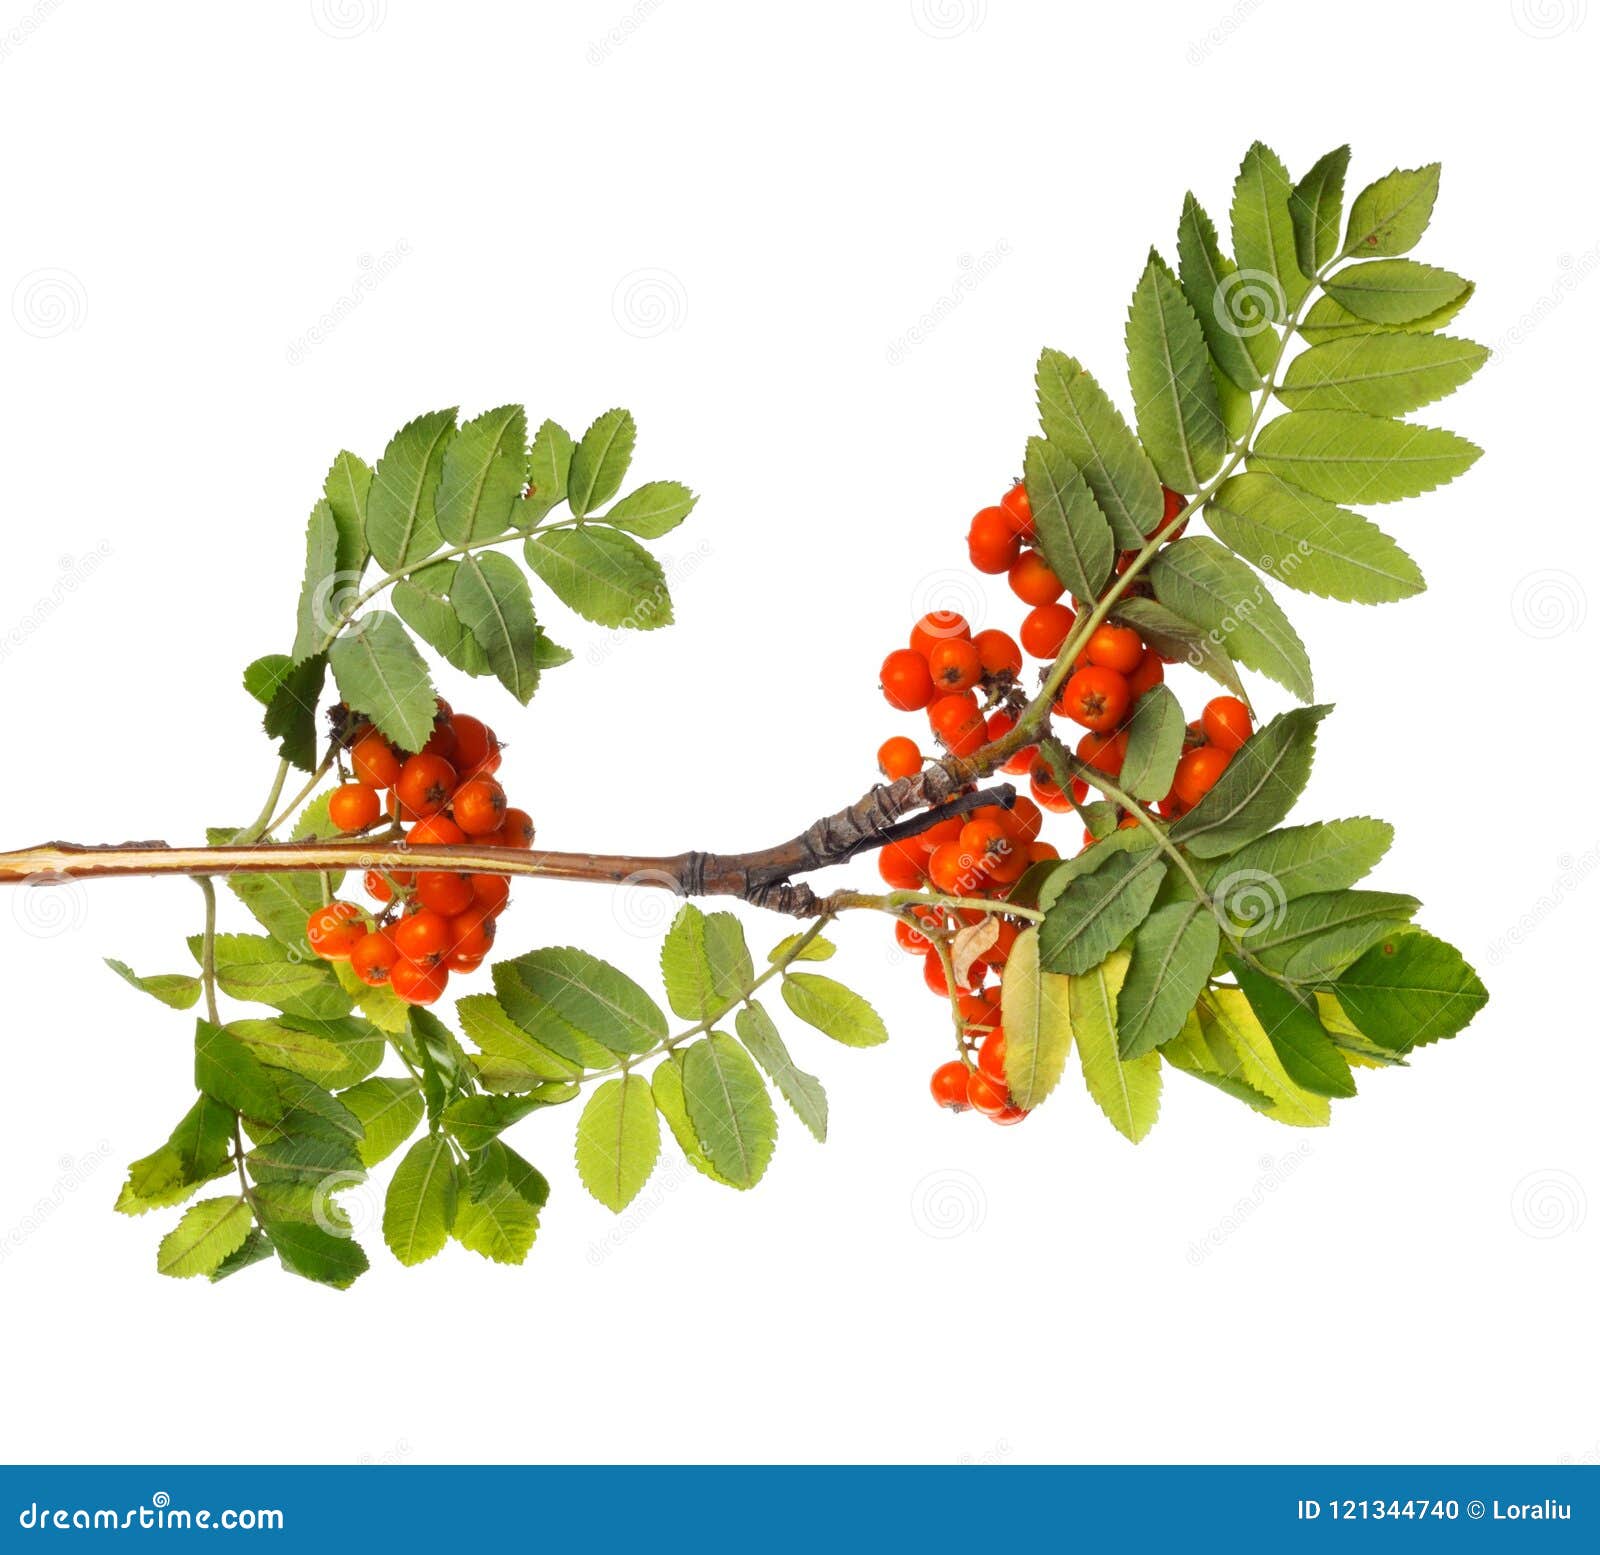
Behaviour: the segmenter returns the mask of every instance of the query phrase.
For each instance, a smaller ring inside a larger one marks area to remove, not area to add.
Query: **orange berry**
[[[912,776],[921,770],[923,763],[922,754],[914,741],[904,736],[894,736],[884,742],[878,749],[878,766],[883,775],[891,782],[900,778]]]
[[[381,804],[377,790],[362,783],[342,785],[329,796],[328,812],[330,821],[340,832],[353,833],[365,830],[377,822],[381,813]]]
[[[1142,653],[1139,665],[1127,676],[1131,698],[1135,701],[1164,680],[1164,666],[1160,656],[1153,648],[1145,648]]]
[[[391,788],[399,778],[402,768],[402,759],[376,729],[370,729],[351,746],[350,757],[352,770],[358,782],[377,789]]]
[[[1018,480],[1002,498],[1000,506],[1010,521],[1013,529],[1020,539],[1030,542],[1034,537],[1034,521],[1029,496],[1024,482]]]
[[[887,885],[897,890],[916,890],[922,885],[926,855],[911,842],[893,842],[878,851],[878,867],[880,876]]]
[[[1010,635],[997,629],[988,629],[978,633],[972,640],[985,674],[990,676],[1017,675],[1021,672],[1023,661],[1021,649]]]
[[[466,874],[440,871],[420,871],[416,877],[415,897],[421,907],[446,918],[467,910],[472,904],[475,898],[470,876]]]
[[[435,814],[445,806],[456,787],[457,775],[453,766],[441,755],[423,753],[407,759],[395,784],[395,794],[403,808],[415,817],[424,817]]]
[[[369,932],[365,916],[360,908],[353,903],[338,901],[312,911],[307,920],[307,943],[318,956],[328,960],[348,959],[355,945]]]
[[[1116,671],[1096,665],[1092,665],[1073,674],[1055,701],[1054,710],[1093,731],[1106,733],[1121,724],[1130,710],[1132,701],[1127,680]]]
[[[448,982],[449,972],[443,965],[420,966],[403,958],[395,961],[390,970],[390,984],[394,992],[402,1001],[412,1004],[431,1004],[443,995]]]
[[[898,710],[911,711],[926,707],[934,695],[934,684],[927,659],[912,648],[894,650],[884,659],[880,672],[880,686],[887,701]]]
[[[1021,553],[1009,569],[1009,583],[1013,592],[1027,605],[1036,606],[1054,603],[1064,592],[1064,585],[1038,551],[1030,550]]]
[[[468,836],[484,836],[501,829],[506,811],[506,798],[503,788],[493,778],[472,778],[461,785],[452,796],[451,811],[456,824]]]
[[[967,1109],[967,1066],[959,1060],[951,1060],[939,1066],[934,1072],[930,1081],[931,1094],[938,1105],[959,1112]]]
[[[505,811],[501,828],[496,836],[483,839],[487,843],[524,850],[532,849],[535,838],[535,828],[532,818],[527,811],[516,807],[508,807]]]
[[[971,627],[960,614],[952,611],[935,611],[921,617],[911,630],[908,647],[927,658],[938,643],[953,639],[972,639]]]
[[[1059,603],[1051,603],[1034,607],[1023,620],[1019,634],[1022,648],[1034,658],[1052,659],[1057,656],[1070,634],[1075,623],[1075,616],[1068,607]]]
[[[394,943],[401,956],[420,966],[431,966],[438,963],[450,947],[450,920],[438,911],[425,908],[420,911],[403,918],[394,926]]]
[[[385,986],[389,981],[392,968],[399,957],[399,953],[390,936],[380,932],[367,933],[353,948],[350,957],[352,969],[361,981],[370,986]]]
[[[492,913],[498,913],[508,904],[510,892],[510,882],[507,877],[493,874],[475,873],[469,877],[473,898],[477,905]]]
[[[1075,753],[1080,760],[1113,778],[1120,772],[1126,757],[1128,737],[1124,730],[1108,736],[1102,733],[1091,732],[1082,737],[1078,743]]]
[[[414,824],[407,834],[406,841],[409,846],[448,846],[463,843],[467,834],[452,820],[441,813],[423,819]]]
[[[927,662],[934,685],[944,693],[966,691],[978,685],[984,673],[978,649],[971,641],[963,639],[950,639],[936,645],[930,653]]]
[[[1137,632],[1129,627],[1112,623],[1101,623],[1090,636],[1084,651],[1090,664],[1105,667],[1126,676],[1139,667],[1144,655],[1144,645]]]
[[[999,506],[981,509],[974,517],[968,531],[969,560],[978,571],[990,574],[1006,573],[1020,552],[1021,542],[1007,514]]]
[[[1229,753],[1213,745],[1195,747],[1180,757],[1173,780],[1172,793],[1185,807],[1195,805],[1211,790],[1226,768],[1231,758]]]
[[[1253,729],[1251,715],[1243,700],[1227,695],[1214,698],[1202,709],[1201,726],[1206,739],[1217,748],[1231,755],[1251,736]]]

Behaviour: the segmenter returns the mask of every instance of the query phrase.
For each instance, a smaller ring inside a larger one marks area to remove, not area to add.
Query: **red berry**
[[[389,981],[392,968],[400,955],[390,935],[380,932],[367,933],[353,948],[350,957],[353,971],[362,982],[370,986],[385,986]]]
[[[1022,540],[1031,541],[1034,537],[1034,521],[1029,497],[1025,484],[1018,480],[1002,499],[1000,505],[1010,521],[1014,531]]]
[[[1241,699],[1231,696],[1219,696],[1208,702],[1202,710],[1201,726],[1207,740],[1219,749],[1230,754],[1237,750],[1253,733],[1252,719],[1248,708]]]
[[[958,1112],[967,1109],[967,1078],[969,1072],[966,1065],[959,1060],[952,1060],[941,1065],[934,1071],[930,1083],[931,1094],[938,1105]]]
[[[973,642],[963,639],[950,639],[936,645],[930,652],[927,662],[934,684],[943,693],[967,691],[978,685],[983,675],[983,667],[978,649]]]
[[[960,614],[952,611],[935,611],[921,617],[911,630],[908,647],[927,658],[939,642],[955,639],[972,639],[971,627]]]
[[[376,730],[372,729],[360,737],[351,748],[350,753],[352,771],[359,782],[373,788],[384,789],[393,787],[402,769],[402,759]]]
[[[914,741],[904,736],[894,736],[884,742],[878,749],[878,763],[880,771],[890,781],[914,775],[921,770],[923,763],[922,754]]]
[[[307,922],[307,943],[319,957],[330,960],[347,959],[355,945],[368,931],[365,916],[360,908],[353,903],[337,901],[327,906],[317,908],[309,916]]]
[[[1036,606],[1054,603],[1064,593],[1064,585],[1039,552],[1031,550],[1021,553],[1009,569],[1009,583],[1013,592],[1027,605]]]
[[[453,766],[440,755],[424,753],[412,756],[405,762],[395,785],[395,793],[401,805],[414,817],[432,816],[444,807],[456,787],[457,775]]]
[[[1051,603],[1034,607],[1023,620],[1019,634],[1022,647],[1031,656],[1042,659],[1053,659],[1059,654],[1075,624],[1074,614],[1068,607],[1059,603]]]
[[[1137,632],[1126,626],[1103,622],[1091,635],[1083,651],[1090,664],[1105,667],[1124,675],[1130,674],[1139,667],[1144,655],[1144,646]]]
[[[414,1004],[431,1004],[441,997],[447,985],[449,974],[444,965],[420,966],[402,958],[394,963],[390,971],[390,984],[395,994],[404,1002]]]
[[[1229,753],[1216,746],[1208,745],[1189,750],[1179,759],[1172,785],[1172,794],[1186,807],[1195,805],[1211,790],[1226,768],[1231,758]]]
[[[1108,732],[1122,723],[1132,706],[1127,679],[1114,670],[1092,665],[1071,675],[1055,703],[1055,711],[1096,732]]]
[[[503,789],[494,779],[481,777],[468,780],[457,789],[452,797],[451,811],[456,824],[468,836],[485,836],[500,829],[503,824],[506,811],[506,797]]]
[[[381,804],[377,790],[362,783],[353,783],[336,788],[329,797],[328,811],[330,822],[342,832],[353,833],[365,830],[377,822],[381,813]]]
[[[934,694],[934,683],[927,659],[913,649],[896,649],[884,659],[880,672],[880,686],[887,701],[898,710],[912,711],[927,707]]]

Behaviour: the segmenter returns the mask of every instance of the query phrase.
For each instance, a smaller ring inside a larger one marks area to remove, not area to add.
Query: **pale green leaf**
[[[1265,283],[1258,288],[1271,323],[1281,322],[1299,303],[1309,284],[1298,263],[1294,224],[1288,207],[1292,184],[1286,168],[1273,151],[1259,141],[1248,149],[1234,186],[1231,214],[1234,255],[1244,280]]]
[[[337,1099],[361,1124],[364,1133],[357,1147],[363,1165],[370,1167],[385,1159],[417,1129],[423,1119],[424,1107],[419,1082],[410,1078],[373,1077],[340,1092]]]
[[[108,966],[133,987],[147,993],[169,1007],[180,1010],[192,1008],[198,1000],[201,991],[199,978],[182,974],[156,974],[140,977],[126,963],[110,958],[105,958]]]
[[[603,515],[603,523],[645,538],[659,538],[677,527],[694,508],[697,498],[686,486],[674,481],[657,481],[644,484],[619,501]]]
[[[1129,953],[1117,950],[1092,971],[1070,978],[1069,1007],[1072,1036],[1077,1045],[1083,1075],[1090,1094],[1119,1132],[1137,1144],[1156,1123],[1160,1103],[1161,1069],[1159,1054],[1151,1053],[1126,1062],[1119,1057],[1116,1018],[1117,1000],[1129,966]]]
[[[820,1081],[795,1065],[774,1023],[761,1005],[751,1002],[741,1008],[736,1015],[736,1030],[741,1041],[778,1088],[781,1094],[800,1120],[820,1143],[826,1140],[828,1111],[826,1094]]]
[[[157,1256],[157,1271],[170,1277],[186,1278],[209,1273],[244,1243],[253,1223],[252,1210],[243,1198],[235,1196],[203,1200],[190,1207],[174,1229],[160,1243]]]
[[[1390,332],[1343,336],[1303,351],[1292,360],[1278,390],[1279,397],[1294,410],[1324,409],[1353,410],[1380,416],[1400,416],[1446,396],[1470,378],[1490,356],[1487,348],[1468,340],[1443,335]]]
[[[585,433],[571,456],[566,495],[569,507],[575,516],[583,517],[611,499],[620,488],[632,457],[636,433],[633,417],[624,409],[613,409],[598,417]]]
[[[592,525],[537,534],[526,543],[527,564],[568,607],[589,620],[608,627],[649,631],[671,623],[674,614],[664,573],[655,558],[628,535]]]
[[[1403,325],[1431,316],[1460,299],[1471,283],[1455,273],[1407,259],[1363,261],[1348,266],[1328,278],[1324,284],[1327,294],[1355,316],[1380,324]]]
[[[447,1243],[456,1213],[458,1189],[456,1166],[448,1140],[437,1134],[418,1140],[403,1157],[388,1186],[383,1215],[383,1236],[387,1245],[401,1264],[412,1267],[435,1256]]]
[[[604,1082],[592,1095],[579,1121],[576,1145],[577,1168],[585,1187],[599,1202],[619,1214],[638,1193],[650,1176],[660,1150],[659,1127],[650,1085],[642,1076],[634,1074]]]
[[[672,1012],[688,1020],[711,1023],[743,997],[755,976],[740,921],[730,911],[707,914],[688,902],[679,911],[665,939],[661,954],[662,973]]]
[[[681,1077],[688,1116],[704,1155],[731,1186],[752,1188],[765,1172],[776,1142],[777,1121],[760,1072],[741,1046],[722,1033],[713,1032],[685,1049]]]
[[[1353,202],[1343,250],[1344,254],[1395,255],[1409,251],[1420,239],[1429,222],[1438,191],[1440,164],[1434,163],[1415,170],[1395,170],[1362,190]]]
[[[1482,453],[1474,444],[1448,431],[1349,411],[1307,410],[1290,412],[1267,423],[1259,432],[1250,461],[1252,468],[1263,469],[1332,502],[1380,503],[1425,493],[1467,471]]]
[[[782,997],[792,1014],[845,1046],[855,1047],[875,1046],[888,1040],[888,1033],[880,1016],[862,996],[836,981],[817,974],[788,972],[782,979]]]
[[[1014,1105],[1030,1111],[1044,1101],[1060,1081],[1071,1046],[1072,1026],[1069,1005],[1070,980],[1041,968],[1038,930],[1030,927],[1017,936],[1003,970],[1001,989],[1007,1087]]]

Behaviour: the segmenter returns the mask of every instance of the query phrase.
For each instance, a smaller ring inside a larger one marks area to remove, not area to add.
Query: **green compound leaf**
[[[1231,217],[1234,252],[1242,278],[1257,284],[1264,312],[1271,323],[1279,323],[1298,306],[1309,284],[1297,261],[1295,230],[1288,203],[1292,187],[1286,167],[1271,149],[1256,141],[1246,154],[1233,190]]]
[[[387,572],[397,572],[406,564],[422,560],[440,547],[441,537],[433,510],[447,449],[456,430],[454,408],[417,417],[394,435],[377,464],[366,502],[366,538],[372,554]]]
[[[565,497],[573,449],[572,437],[558,424],[547,419],[534,434],[529,456],[529,485],[520,522],[524,528],[542,518]]]
[[[1396,170],[1363,189],[1353,201],[1343,253],[1373,256],[1399,255],[1410,250],[1420,239],[1429,222],[1438,192],[1440,164],[1434,163],[1415,170]]]
[[[387,1158],[413,1133],[423,1120],[424,1104],[419,1083],[412,1078],[374,1077],[339,1092],[337,1099],[361,1124],[363,1132],[357,1148],[362,1164],[369,1168]]]
[[[1140,437],[1165,485],[1182,493],[1194,493],[1219,468],[1228,445],[1210,355],[1198,320],[1166,263],[1152,250],[1130,306],[1126,330],[1128,366]]]
[[[1368,604],[1390,602],[1422,592],[1426,584],[1415,561],[1370,520],[1262,471],[1235,476],[1222,485],[1205,508],[1205,521],[1216,536],[1239,556],[1290,587],[1323,597]]]
[[[332,510],[339,535],[337,568],[341,573],[358,575],[369,558],[365,535],[367,503],[373,476],[370,468],[358,455],[342,450],[335,458],[324,480],[324,496]]]
[[[398,1261],[409,1267],[429,1260],[445,1247],[455,1220],[458,1188],[456,1166],[448,1140],[433,1134],[416,1142],[402,1159],[387,1189],[383,1218],[383,1237]]]
[[[826,1094],[820,1081],[795,1065],[774,1023],[761,1005],[751,1002],[740,1009],[735,1018],[738,1037],[776,1086],[797,1117],[820,1143],[826,1141],[828,1110]]]
[[[436,697],[426,663],[397,617],[387,611],[371,611],[333,644],[328,656],[340,694],[353,710],[366,714],[384,735],[406,751],[418,752],[432,735],[436,713]]]
[[[1345,1013],[1363,1035],[1390,1052],[1403,1053],[1461,1031],[1487,1002],[1488,992],[1469,964],[1453,946],[1419,930],[1375,945],[1341,974],[1332,989]]]
[[[1365,261],[1345,267],[1325,281],[1325,292],[1355,316],[1380,324],[1404,325],[1429,316],[1457,301],[1470,286],[1468,280],[1452,272],[1405,259]]]
[[[1048,348],[1040,354],[1036,375],[1039,414],[1045,435],[1083,474],[1120,547],[1139,547],[1161,519],[1163,500],[1156,468],[1103,389],[1076,359]]]
[[[253,1223],[252,1211],[242,1197],[223,1197],[200,1201],[187,1210],[175,1229],[162,1240],[157,1253],[157,1271],[170,1277],[185,1278],[210,1273],[244,1243]]]
[[[611,529],[586,526],[576,529],[554,530],[531,537],[525,549],[528,565],[564,604],[589,620],[613,629],[652,630],[673,622],[672,604],[664,573],[654,557],[630,537]]]
[[[661,967],[671,1009],[680,1017],[699,1022],[711,1023],[743,998],[754,977],[753,963],[738,919],[730,912],[705,913],[691,903],[682,906],[667,934],[661,953]]]
[[[1149,576],[1159,602],[1219,636],[1233,657],[1279,683],[1304,702],[1313,696],[1312,672],[1304,644],[1260,578],[1219,543],[1205,536],[1191,535],[1162,547],[1149,568]]]
[[[1249,462],[1252,468],[1264,470],[1330,501],[1378,503],[1419,495],[1451,480],[1472,466],[1482,452],[1475,445],[1451,432],[1348,411],[1301,410],[1277,417],[1260,430]]]
[[[1070,1020],[1084,1078],[1092,1097],[1115,1127],[1132,1142],[1138,1143],[1154,1126],[1159,1111],[1162,1065],[1158,1054],[1151,1053],[1127,1062],[1120,1058],[1116,1008],[1130,960],[1127,951],[1116,951],[1090,972],[1071,978],[1069,988]]]
[[[1095,597],[1110,574],[1116,552],[1111,528],[1081,471],[1061,448],[1041,438],[1030,438],[1025,451],[1024,474],[1039,547],[1054,572],[1069,591],[1083,598]]]
[[[233,1110],[202,1094],[158,1150],[131,1163],[125,1183],[114,1206],[119,1213],[135,1216],[182,1202],[204,1184],[230,1172],[234,1125]]]
[[[470,553],[459,560],[450,587],[450,604],[483,653],[500,683],[524,706],[528,703],[538,686],[541,635],[534,616],[530,586],[524,574],[508,557],[497,553]]]
[[[199,978],[182,974],[158,974],[143,976],[136,974],[125,962],[105,957],[106,964],[120,977],[133,987],[149,994],[172,1009],[183,1010],[191,1008],[198,1002],[201,989]]]
[[[653,1170],[660,1148],[659,1127],[650,1085],[642,1076],[632,1074],[605,1082],[592,1095],[580,1119],[576,1143],[576,1162],[581,1180],[592,1195],[613,1212],[620,1213],[642,1188]]]
[[[1285,1072],[1296,1085],[1314,1094],[1334,1098],[1353,1096],[1356,1088],[1347,1062],[1320,1025],[1314,1001],[1229,956],[1228,963],[1241,990],[1272,1045]]]
[[[859,1048],[879,1045],[888,1040],[888,1032],[880,1016],[863,997],[835,980],[817,974],[787,972],[782,979],[782,994],[785,1004],[796,1017],[846,1046]]]
[[[1040,963],[1039,930],[1029,927],[1018,936],[1007,959],[1002,976],[1002,1022],[1006,1034],[1005,1069],[1008,1090],[1015,1105],[1030,1110],[1043,1103],[1061,1080],[1071,1046],[1070,979],[1044,970]]]
[[[1152,851],[1111,853],[1093,872],[1071,882],[1048,908],[1039,933],[1040,964],[1051,973],[1084,974],[1100,963],[1146,918],[1166,872],[1166,864]]]
[[[1277,825],[1289,812],[1310,776],[1317,725],[1331,708],[1321,705],[1294,709],[1273,718],[1244,743],[1209,793],[1170,828],[1169,837],[1197,858],[1213,858],[1237,850]]]
[[[1192,194],[1186,194],[1178,231],[1179,276],[1184,295],[1197,318],[1217,367],[1236,388],[1247,393],[1260,386],[1266,356],[1268,363],[1275,338],[1268,319],[1250,313],[1256,291],[1247,280],[1236,281],[1237,266],[1221,253],[1214,224]]]
[[[1338,248],[1345,176],[1350,158],[1350,147],[1345,145],[1326,153],[1295,186],[1289,197],[1289,209],[1295,235],[1297,261],[1303,274],[1310,277],[1334,258]]]
[[[440,481],[435,500],[436,522],[443,539],[453,545],[478,544],[502,535],[509,528],[523,488],[528,455],[526,417],[522,406],[510,405],[491,410],[463,424],[445,450]]]
[[[658,538],[670,532],[686,519],[696,504],[697,498],[686,486],[674,481],[657,481],[644,484],[623,498],[602,516],[603,523],[645,538]]]
[[[581,518],[611,499],[620,488],[632,458],[636,435],[636,428],[631,414],[623,409],[613,409],[598,417],[586,432],[571,456],[566,495],[569,507],[574,515]]]
[[[1117,1000],[1119,1055],[1125,1060],[1136,1058],[1176,1038],[1206,985],[1219,948],[1221,930],[1206,904],[1193,899],[1160,907],[1150,914],[1134,934],[1129,966]]]
[[[777,1121],[761,1074],[742,1047],[723,1033],[713,1032],[685,1049],[682,1068],[682,1084],[687,1113],[703,1153],[727,1183],[744,1190],[754,1186],[765,1172],[776,1143]]]
[[[1185,717],[1177,697],[1164,685],[1158,685],[1142,695],[1134,707],[1128,726],[1128,745],[1119,779],[1122,787],[1135,797],[1149,801],[1159,800],[1169,792],[1185,739]]]

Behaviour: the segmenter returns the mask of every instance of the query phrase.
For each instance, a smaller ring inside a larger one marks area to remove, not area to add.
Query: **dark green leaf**
[[[437,526],[444,540],[454,545],[478,544],[502,535],[512,525],[513,513],[523,489],[527,460],[526,416],[521,406],[510,405],[491,410],[463,424],[445,451],[435,505]]]
[[[1260,289],[1251,286],[1248,279],[1236,282],[1237,266],[1221,253],[1213,223],[1192,194],[1186,194],[1178,231],[1179,275],[1184,294],[1198,319],[1213,358],[1227,380],[1246,393],[1260,386],[1264,363],[1259,359],[1277,339],[1270,329],[1270,318],[1252,314],[1252,302]]]
[[[1248,695],[1231,658],[1214,633],[1153,599],[1125,597],[1116,603],[1113,618],[1136,628],[1147,643],[1168,660],[1185,663],[1210,677],[1235,695],[1248,702]]]
[[[529,584],[523,572],[507,557],[497,553],[471,553],[459,559],[450,590],[450,601],[459,618],[482,649],[497,678],[520,703],[527,705],[538,685],[540,636],[534,615]]]
[[[1096,870],[1072,882],[1049,907],[1040,930],[1040,962],[1048,972],[1082,974],[1099,964],[1141,923],[1149,911],[1166,872],[1166,865],[1152,850],[1140,853],[1114,852]]]
[[[456,414],[454,408],[418,417],[395,434],[377,464],[366,502],[366,535],[372,554],[388,573],[431,555],[442,544],[434,506],[447,448],[454,434]]]
[[[1115,554],[1111,528],[1082,473],[1062,449],[1041,438],[1029,438],[1024,461],[1025,480],[1040,550],[1058,578],[1074,594],[1087,599],[1096,596],[1110,574]]]
[[[596,1042],[615,1054],[646,1052],[659,1045],[667,1035],[667,1019],[643,989],[612,966],[579,949],[569,947],[538,950],[503,965],[511,968],[521,989],[547,1019]],[[534,1028],[547,1044],[562,1052],[556,1041],[558,1031]]]
[[[361,458],[347,451],[342,451],[335,458],[324,480],[324,495],[332,510],[339,535],[337,571],[351,575],[351,583],[365,566],[368,556],[365,534],[367,502],[372,480],[372,470]]]
[[[432,735],[436,714],[436,698],[426,663],[397,617],[386,611],[371,611],[335,642],[328,656],[341,695],[353,710],[366,714],[384,735],[406,751],[418,752]]]
[[[230,1172],[235,1119],[232,1109],[202,1094],[158,1150],[129,1164],[128,1176],[114,1207],[119,1213],[134,1215],[180,1203],[205,1183]]]
[[[1384,1048],[1399,1054],[1461,1031],[1487,1002],[1487,990],[1456,948],[1423,932],[1412,932],[1375,945],[1341,975],[1332,988],[1344,1010],[1360,1032]]]
[[[1351,154],[1347,144],[1325,154],[1295,186],[1289,197],[1289,208],[1295,236],[1297,261],[1303,274],[1310,278],[1333,258],[1338,248],[1345,176]]]
[[[1278,915],[1286,902],[1309,893],[1341,890],[1352,885],[1368,873],[1384,855],[1393,839],[1393,828],[1383,821],[1361,817],[1290,827],[1268,833],[1215,865],[1206,890],[1242,929]]]
[[[274,688],[263,719],[263,728],[269,737],[280,740],[279,755],[303,771],[315,770],[317,744],[316,713],[324,682],[328,658],[319,654],[289,667],[279,678]]]
[[[1346,1060],[1330,1040],[1317,1018],[1315,1002],[1230,957],[1228,963],[1243,993],[1276,1052],[1286,1074],[1297,1085],[1313,1094],[1337,1098],[1355,1095],[1355,1086]]]
[[[1173,693],[1164,685],[1157,685],[1143,695],[1135,705],[1128,726],[1128,745],[1119,778],[1121,786],[1135,797],[1151,801],[1164,797],[1169,791],[1185,737],[1185,719],[1182,707]]]
[[[1133,935],[1129,968],[1116,1000],[1119,1055],[1126,1061],[1143,1055],[1176,1037],[1207,983],[1218,949],[1220,936],[1217,921],[1205,904],[1193,900],[1160,907],[1150,914]]]
[[[396,613],[419,637],[455,667],[472,676],[486,675],[491,672],[489,657],[462,621],[450,599],[457,572],[456,561],[441,561],[419,569],[408,579],[395,585],[391,593],[391,600]]]

